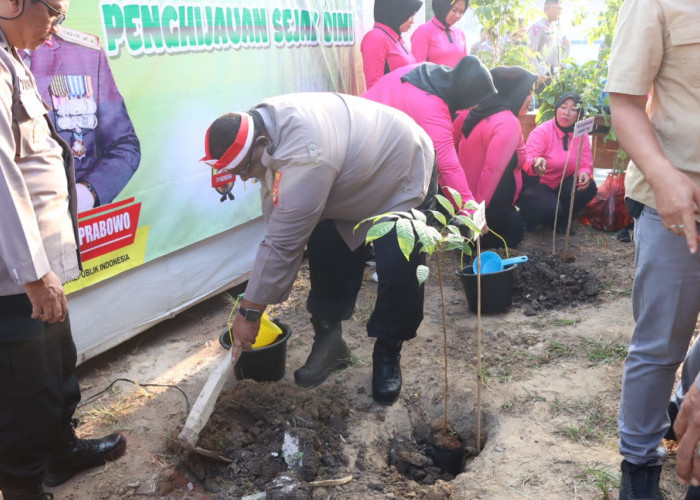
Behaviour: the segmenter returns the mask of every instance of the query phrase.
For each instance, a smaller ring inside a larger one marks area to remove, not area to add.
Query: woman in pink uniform
[[[448,67],[431,63],[423,63],[400,68],[384,76],[370,89],[363,94],[365,98],[391,106],[404,112],[413,118],[426,132],[431,138],[435,149],[439,176],[439,182],[442,187],[448,186],[459,192],[464,202],[474,200],[458,158],[456,148],[459,136],[454,130],[451,117],[459,111],[475,106],[482,100],[496,93],[491,76],[487,68],[475,57],[466,56],[452,69]],[[457,210],[464,208],[455,204]]]
[[[568,221],[572,184],[576,183],[573,210],[575,216],[597,193],[597,187],[591,178],[593,171],[593,161],[589,137],[585,135],[573,138],[574,126],[579,116],[582,101],[580,96],[572,91],[561,96],[555,107],[555,118],[541,124],[529,134],[526,146],[526,162],[524,166],[523,185],[518,204],[522,211],[527,230],[534,230],[541,226],[553,227],[555,217],[557,213],[557,231],[564,232]],[[583,141],[578,176],[574,179],[579,145]],[[564,180],[559,201],[556,199],[563,172]]]
[[[365,76],[366,88],[370,88],[381,76],[400,67],[415,63],[415,59],[402,40],[401,34],[409,30],[413,23],[413,18],[422,5],[422,0],[375,0],[374,9],[374,27],[365,34],[361,43],[361,51]]]
[[[411,38],[411,50],[417,62],[432,62],[438,64],[442,64],[453,67],[468,53],[465,35],[463,31],[452,27],[464,14],[468,6],[468,0],[432,0],[432,5],[435,16],[430,20],[417,28]]]
[[[503,247],[503,241],[492,233],[498,233],[509,247],[514,247],[523,239],[524,225],[521,213],[514,207],[522,186],[521,168],[525,161],[525,147],[518,115],[526,113],[531,101],[537,76],[521,67],[515,66],[503,66],[491,69],[493,81],[498,93],[484,100],[474,110],[459,112],[453,126],[462,135],[458,147],[458,156],[470,188],[477,202],[485,201],[487,225],[491,231],[482,237],[482,248]]]

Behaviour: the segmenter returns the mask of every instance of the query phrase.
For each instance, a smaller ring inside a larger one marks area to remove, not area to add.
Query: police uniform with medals
[[[122,97],[118,90],[104,53],[96,36],[61,27],[58,34],[30,54],[28,62],[42,96],[52,107],[51,118],[61,136],[73,149],[77,182],[85,185],[95,198],[95,206],[111,202],[122,190],[137,169],[140,161],[140,145]]]

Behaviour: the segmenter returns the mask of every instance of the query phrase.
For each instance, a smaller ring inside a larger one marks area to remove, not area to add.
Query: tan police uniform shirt
[[[0,30],[0,296],[26,293],[22,285],[38,280],[52,269],[64,282],[77,276],[79,271],[76,230],[77,224],[71,196],[74,191],[72,154],[49,123],[47,109],[37,90],[35,80],[24,64],[17,57],[15,49],[9,47],[4,35]]]
[[[340,234],[350,249],[357,249],[364,241],[369,224],[353,232],[354,226],[363,219],[390,211],[405,210],[419,206],[426,198],[434,163],[433,145],[426,133],[407,115],[395,109],[358,97],[329,93],[302,93],[281,96],[265,100],[255,108],[262,116],[272,141],[261,160],[268,171],[262,187],[263,214],[268,224],[266,236],[260,246],[245,294],[245,299],[262,304],[278,303],[288,298],[307,242],[316,224],[322,220],[333,219]]]
[[[543,18],[531,25],[528,31],[529,48],[538,55],[535,64],[538,74],[543,75],[555,74],[559,73],[561,65],[561,52],[559,35],[557,27],[546,18]]]
[[[652,98],[647,106],[647,111],[664,154],[674,166],[687,174],[700,186],[700,134],[697,124],[700,114],[700,3],[694,1],[676,0],[625,0],[619,14],[617,30],[612,47],[606,91],[631,95],[645,95],[651,92]],[[626,196],[657,209],[652,189],[637,166],[630,162],[626,177]]]

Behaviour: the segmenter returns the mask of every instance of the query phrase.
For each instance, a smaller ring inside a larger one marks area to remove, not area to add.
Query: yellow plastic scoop
[[[261,318],[261,324],[255,343],[252,344],[253,349],[264,347],[273,343],[282,332],[282,329],[271,320],[266,312],[264,312]]]
[[[252,345],[253,349],[265,347],[275,342],[278,336],[283,333],[282,329],[273,322],[266,313],[263,313],[261,320],[261,325],[256,340]],[[219,339],[220,344],[226,349],[231,349],[232,333],[229,326],[221,332]]]

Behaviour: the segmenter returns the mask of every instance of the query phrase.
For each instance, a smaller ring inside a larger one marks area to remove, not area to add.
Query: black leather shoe
[[[639,465],[623,460],[621,465],[622,475],[622,483],[619,496],[620,500],[646,499],[647,500],[663,500],[659,485],[662,465],[655,465],[643,464]]]
[[[380,404],[390,405],[397,401],[401,392],[402,382],[402,378],[400,362],[400,353],[403,341],[390,341],[377,339],[375,343],[373,355],[373,367],[372,390],[373,399]]]
[[[31,486],[11,489],[7,488],[2,489],[3,500],[53,500],[53,494],[45,492],[41,484]]]
[[[51,487],[57,486],[67,481],[76,474],[86,469],[103,465],[107,462],[115,460],[125,453],[126,447],[126,438],[120,433],[113,433],[101,439],[81,439],[75,438],[69,441],[66,446],[59,450],[51,457],[44,480],[44,485]]]
[[[342,337],[341,321],[325,321],[312,318],[315,334],[313,346],[305,364],[294,372],[295,383],[302,387],[313,387],[323,383],[332,372],[346,368],[349,364],[351,353]]]

